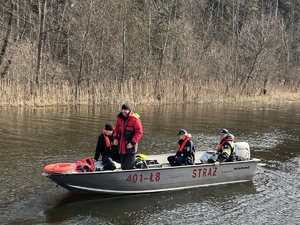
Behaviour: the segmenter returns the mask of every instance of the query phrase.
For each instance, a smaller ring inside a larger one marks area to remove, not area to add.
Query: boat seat
[[[152,164],[148,165],[148,168],[161,168],[162,166],[162,164]]]

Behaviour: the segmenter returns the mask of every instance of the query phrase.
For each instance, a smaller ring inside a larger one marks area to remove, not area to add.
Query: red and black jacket
[[[114,138],[118,140],[119,144],[119,153],[121,154],[132,153],[135,151],[132,149],[127,149],[127,144],[130,143],[133,145],[137,144],[141,138],[143,134],[143,130],[141,121],[138,114],[134,113],[131,111],[126,119],[121,112],[118,114],[117,119],[116,125],[115,127]]]

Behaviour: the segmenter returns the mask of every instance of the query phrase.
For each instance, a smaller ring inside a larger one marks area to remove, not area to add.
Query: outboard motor
[[[236,142],[235,145],[235,151],[237,158],[237,160],[246,160],[250,159],[250,147],[248,143],[246,142]]]

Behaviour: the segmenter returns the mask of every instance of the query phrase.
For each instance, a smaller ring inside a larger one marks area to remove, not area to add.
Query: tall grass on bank
[[[11,80],[4,79],[0,80],[0,106],[49,106],[72,105],[103,105],[120,104],[124,102],[128,102],[132,104],[157,104],[180,103],[209,103],[232,102],[243,102],[252,101],[256,102],[288,100],[289,101],[300,101],[300,92],[291,93],[290,88],[278,85],[269,86],[265,95],[261,91],[259,88],[251,91],[251,93],[240,95],[241,87],[232,88],[228,90],[223,83],[215,82],[202,84],[200,80],[190,80],[188,83],[184,80],[177,79],[173,80],[171,79],[161,80],[161,85],[162,89],[160,94],[155,93],[155,83],[150,80],[140,80],[130,79],[126,81],[121,85],[113,81],[107,81],[99,83],[95,83],[83,84],[79,86],[66,82],[59,84],[41,84],[34,94],[32,92],[31,82],[25,83],[15,82]]]

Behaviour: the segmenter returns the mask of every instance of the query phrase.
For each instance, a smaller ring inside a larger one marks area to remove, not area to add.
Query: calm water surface
[[[300,173],[299,165],[300,153],[300,103],[268,104],[261,105],[255,104],[244,105],[234,104],[230,106],[210,105],[137,106],[133,109],[141,115],[144,129],[144,135],[139,146],[139,152],[145,154],[174,153],[177,145],[177,131],[183,127],[193,134],[193,140],[198,150],[216,149],[219,141],[217,133],[224,126],[234,134],[237,141],[245,141],[250,144],[252,157],[261,158],[262,161],[252,182],[217,186],[154,194],[117,197],[110,197],[98,195],[72,194],[41,175],[45,165],[60,162],[74,162],[82,158],[93,156],[97,138],[106,122],[114,122],[120,107],[111,106],[99,107],[45,108],[27,109],[0,109],[0,161],[2,167],[0,197],[0,224],[110,224],[300,224],[300,183],[299,179]]]

